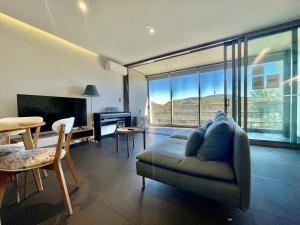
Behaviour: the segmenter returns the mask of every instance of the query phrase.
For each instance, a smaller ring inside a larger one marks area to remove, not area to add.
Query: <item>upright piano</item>
[[[131,126],[131,113],[129,112],[104,112],[100,113],[95,113],[93,114],[94,122],[94,130],[95,140],[97,141],[101,141],[101,137],[113,134],[118,124],[123,123],[127,126]]]

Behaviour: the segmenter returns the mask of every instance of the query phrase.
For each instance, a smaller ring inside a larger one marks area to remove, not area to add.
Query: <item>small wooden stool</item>
[[[137,133],[143,133],[143,144],[144,149],[146,148],[146,144],[145,129],[140,127],[120,127],[122,128],[117,128],[116,133],[116,151],[119,152],[119,135],[126,135],[127,152],[128,158],[129,156],[129,137],[131,134],[133,141],[133,148],[134,146],[134,135]]]

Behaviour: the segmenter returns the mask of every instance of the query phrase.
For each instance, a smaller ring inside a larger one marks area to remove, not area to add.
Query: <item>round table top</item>
[[[13,131],[22,130],[30,128],[34,128],[43,126],[47,123],[43,122],[35,122],[37,123],[32,122],[28,123],[24,122],[15,122],[17,123],[9,122],[0,122],[0,133],[9,132]]]
[[[141,127],[121,127],[117,128],[117,133],[129,133],[144,132],[145,130],[145,129]]]

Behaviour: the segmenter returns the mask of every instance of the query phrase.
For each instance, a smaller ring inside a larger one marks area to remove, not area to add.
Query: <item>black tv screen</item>
[[[40,129],[43,131],[48,131],[52,130],[52,124],[57,120],[70,117],[75,117],[74,127],[87,126],[87,115],[86,98],[75,98],[59,97],[45,96],[29,95],[17,94],[18,116],[22,117],[27,116],[39,116],[43,117],[45,123],[47,124]]]

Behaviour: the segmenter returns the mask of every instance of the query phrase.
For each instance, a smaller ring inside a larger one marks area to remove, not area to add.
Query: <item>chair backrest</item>
[[[59,134],[55,157],[55,161],[59,161],[61,157],[61,153],[63,145],[65,138],[65,134],[68,134],[65,144],[65,148],[64,148],[67,153],[69,153],[69,148],[72,136],[72,130],[74,123],[75,119],[74,117],[70,117],[70,118],[61,119],[53,123],[52,128],[52,130],[58,134]]]
[[[57,122],[54,122],[52,126],[52,130],[57,133],[59,133],[61,126],[63,123],[65,126],[65,134],[69,134],[72,131],[75,119],[74,117],[70,117],[70,118],[61,119],[56,121]]]

